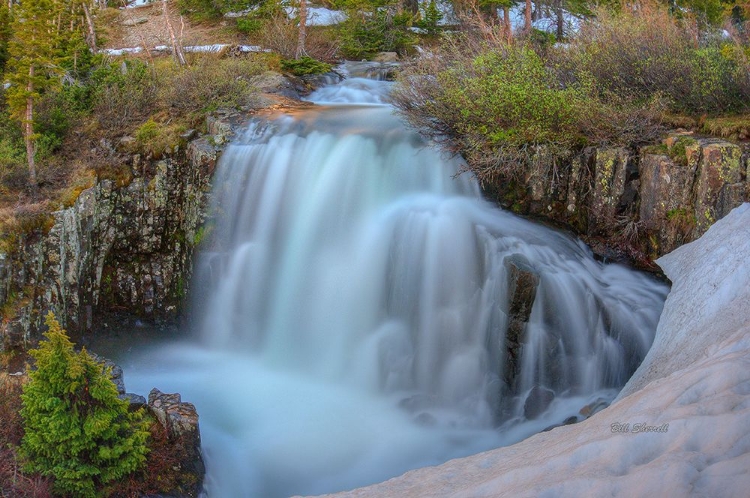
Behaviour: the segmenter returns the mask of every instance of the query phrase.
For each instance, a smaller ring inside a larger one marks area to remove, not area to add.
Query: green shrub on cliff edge
[[[36,359],[36,369],[29,374],[30,380],[23,389],[21,414],[25,432],[21,449],[26,462],[24,470],[54,477],[54,490],[60,494],[87,497],[100,495],[107,484],[136,470],[144,464],[147,452],[146,443],[148,433],[141,424],[142,412],[128,413],[128,403],[119,399],[117,389],[101,366],[84,350],[77,354],[64,331],[50,312],[46,321],[49,329],[45,334],[46,340],[29,353]]]
[[[556,168],[575,152],[588,145],[625,144],[654,137],[654,108],[650,105],[635,105],[624,99],[600,99],[595,90],[595,82],[583,78],[563,85],[532,46],[519,43],[494,43],[473,40],[469,35],[450,39],[436,53],[413,62],[400,73],[398,85],[391,96],[394,104],[415,127],[451,150],[462,154],[471,169],[484,184],[511,179],[524,181],[532,175],[544,175],[552,168]]]

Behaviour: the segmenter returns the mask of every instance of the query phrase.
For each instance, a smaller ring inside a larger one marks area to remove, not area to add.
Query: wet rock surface
[[[520,360],[522,353],[522,345],[525,340],[525,335],[539,283],[539,275],[522,255],[518,255],[506,259],[505,264],[509,282],[508,291],[509,296],[507,330],[505,336],[506,357],[504,375],[505,384],[513,390],[520,371]]]

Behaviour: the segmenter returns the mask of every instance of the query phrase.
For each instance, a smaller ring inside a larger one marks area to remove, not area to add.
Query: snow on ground
[[[665,496],[746,497],[750,488],[750,297],[750,204],[743,205],[715,224],[704,236],[657,261],[673,283],[657,330],[655,343],[639,369],[612,405],[583,422],[536,435],[520,443],[428,468],[415,470],[383,483],[335,495],[354,497],[454,497]]]
[[[241,53],[260,52],[270,52],[270,49],[265,49],[256,45],[241,45],[219,44],[213,44],[211,45],[187,46],[183,47],[183,51],[187,53],[220,53],[226,50],[230,50],[235,49]],[[139,53],[143,50],[142,47],[131,47],[133,48],[111,49],[103,49],[99,52],[113,56],[120,56],[126,54]],[[150,49],[151,52],[171,52],[172,48],[166,45],[157,45]]]
[[[329,26],[341,23],[346,17],[344,12],[337,10],[333,10],[322,7],[308,7],[306,24],[309,26]],[[292,7],[287,7],[285,10],[289,18],[295,18],[297,14],[297,9]]]

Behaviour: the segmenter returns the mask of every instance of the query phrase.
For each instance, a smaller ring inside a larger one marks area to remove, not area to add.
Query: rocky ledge
[[[608,259],[636,262],[648,267],[651,260],[701,236],[715,222],[744,202],[750,201],[750,149],[721,139],[696,137],[686,132],[673,132],[659,145],[643,147],[638,150],[623,148],[589,148],[566,164],[531,172],[521,181],[502,181],[485,186],[486,194],[513,211],[550,220],[571,228],[592,246],[593,250]]]

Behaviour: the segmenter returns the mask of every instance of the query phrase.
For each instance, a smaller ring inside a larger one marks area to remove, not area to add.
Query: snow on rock
[[[674,284],[659,322],[654,345],[637,372],[612,405],[583,422],[536,435],[520,443],[428,468],[418,469],[380,484],[343,493],[336,496],[367,497],[396,496],[402,497],[587,496],[701,496],[746,497],[750,488],[750,289],[750,204],[744,204],[716,223],[699,240],[678,249],[657,261]]]
[[[132,47],[128,48],[114,49],[109,48],[100,50],[100,53],[102,53],[113,56],[120,56],[126,54],[136,54],[142,52],[142,47]]]

